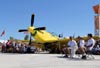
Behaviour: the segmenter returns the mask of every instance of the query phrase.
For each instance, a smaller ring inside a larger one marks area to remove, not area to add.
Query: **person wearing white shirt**
[[[74,38],[70,36],[70,41],[68,43],[69,49],[71,50],[70,53],[70,57],[73,58],[75,57],[76,50],[78,49],[76,41],[73,39]]]
[[[87,37],[88,35],[88,40],[85,46],[85,52],[87,53],[91,53],[92,50],[95,44],[95,40],[93,38],[92,34],[88,34]],[[86,59],[87,59],[86,55],[81,58]]]
[[[86,55],[85,50],[86,50],[85,46],[85,42],[83,38],[79,36],[78,37],[78,50],[82,55],[81,59],[86,59]]]
[[[88,38],[89,38],[86,44],[86,50],[91,51],[93,48],[95,44],[95,40],[92,38],[92,34],[88,34]]]

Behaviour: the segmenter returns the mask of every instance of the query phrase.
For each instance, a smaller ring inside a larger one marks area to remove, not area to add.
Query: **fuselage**
[[[35,27],[29,27],[28,30],[31,34],[34,39],[38,42],[43,43],[50,42],[54,42],[59,40],[59,37],[55,36],[54,36],[48,32],[44,30],[35,30],[34,31]]]

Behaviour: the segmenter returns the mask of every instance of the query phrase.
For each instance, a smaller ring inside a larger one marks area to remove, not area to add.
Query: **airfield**
[[[80,58],[76,56],[76,58],[74,59],[67,58],[63,58],[63,55],[61,54],[13,54],[9,53],[11,54],[5,53],[0,53],[0,68],[100,68],[100,56],[98,55],[94,55],[95,59],[93,60],[84,60],[78,59]]]

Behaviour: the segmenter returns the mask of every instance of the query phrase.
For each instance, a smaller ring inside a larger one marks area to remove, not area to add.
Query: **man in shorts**
[[[81,59],[86,59],[86,55],[85,50],[86,50],[85,46],[85,42],[83,38],[79,36],[78,37],[78,50],[82,55]]]
[[[86,51],[91,51],[93,48],[95,44],[95,40],[93,38],[92,34],[88,34],[87,37],[88,35],[88,40],[85,46],[86,47]]]

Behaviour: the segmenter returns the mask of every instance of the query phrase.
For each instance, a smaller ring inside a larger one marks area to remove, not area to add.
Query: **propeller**
[[[31,34],[30,35],[29,45],[31,45],[32,41]]]
[[[31,20],[31,25],[29,26],[33,27],[34,25],[34,19],[35,15],[33,14],[32,13]],[[32,30],[35,30],[40,31],[41,30],[45,30],[47,28],[45,27],[39,27]],[[22,29],[18,30],[18,32],[24,32],[29,30],[26,29]],[[30,32],[30,36],[29,45],[31,45],[32,41],[31,34]]]
[[[40,27],[38,28],[33,29],[35,30],[45,30],[47,28],[45,27]]]
[[[18,30],[18,32],[24,32],[29,30],[26,29],[22,29]]]
[[[31,26],[35,25],[34,24],[34,16],[36,15],[32,14],[31,19]]]

